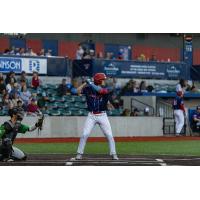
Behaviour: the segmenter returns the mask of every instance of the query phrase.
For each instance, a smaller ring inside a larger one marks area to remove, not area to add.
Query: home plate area
[[[84,156],[82,160],[77,160],[75,159],[75,155],[55,154],[29,154],[27,159],[26,161],[4,162],[0,162],[1,167],[2,166],[200,166],[200,157],[190,156],[169,156],[165,155],[157,156],[151,156],[147,155],[145,156],[137,155],[139,156],[129,155],[119,155],[119,160],[116,161],[111,159],[108,155],[87,155],[89,154],[85,155]]]

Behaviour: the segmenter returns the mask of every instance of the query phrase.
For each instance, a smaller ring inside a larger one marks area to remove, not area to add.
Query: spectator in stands
[[[23,101],[25,108],[26,108],[30,100],[31,96],[31,94],[29,90],[28,90],[26,85],[24,85],[21,89],[20,93],[20,97]]]
[[[5,108],[9,109],[10,103],[9,99],[10,101],[9,96],[8,92],[7,94],[6,92],[3,96],[2,102],[2,106]]]
[[[40,85],[41,80],[40,79],[38,73],[39,72],[33,72],[32,83],[31,81],[31,86],[33,89],[37,89]]]
[[[32,48],[28,48],[28,50],[26,54],[26,56],[37,56],[37,55],[33,50]]]
[[[0,79],[4,80],[4,78],[3,73],[0,73]]]
[[[38,55],[39,56],[45,56],[45,49],[41,49]]]
[[[6,84],[5,86],[4,81],[1,77],[0,79],[0,94],[5,94],[6,92]]]
[[[17,108],[21,109],[19,110],[24,110],[23,105],[23,101],[22,100],[18,100],[17,103]]]
[[[195,92],[193,93],[198,92],[200,91],[196,88],[194,81],[189,81],[187,82],[186,91],[191,92]]]
[[[127,85],[124,86],[119,94],[121,96],[127,93],[127,92],[130,93],[128,92],[133,92],[133,80],[129,80],[131,81],[127,81],[129,82],[125,84]]]
[[[47,96],[45,92],[43,92],[42,95],[42,97],[38,99],[38,100],[37,104],[40,110],[46,110],[47,109],[46,106],[46,102],[49,102],[49,98]]]
[[[139,91],[143,93],[149,92],[147,90],[146,81],[141,81],[139,88]]]
[[[47,57],[51,57],[52,55],[52,50],[50,49],[48,49],[47,53],[44,55]]]
[[[12,71],[10,72],[6,75],[5,83],[6,85],[11,82],[9,81],[12,79],[14,79],[14,82],[17,82],[15,77],[15,73]]]
[[[130,116],[130,110],[128,109],[124,109],[122,114],[120,115],[123,116]]]
[[[15,55],[15,46],[12,46],[10,51],[9,52],[10,55]]]
[[[22,83],[20,82],[26,83],[27,87],[28,85],[28,78],[26,77],[27,75],[25,71],[22,71],[20,77],[18,78],[18,82]]]
[[[154,91],[154,87],[152,85],[148,85],[147,88],[147,92],[149,92],[149,93]]]
[[[97,53],[97,54],[96,58],[99,59],[103,59],[104,57],[102,52],[101,52]]]
[[[11,78],[9,82],[6,86],[6,91],[10,94],[12,90],[13,88],[14,90],[14,85],[15,83],[13,78]]]
[[[73,95],[77,95],[77,88],[79,87],[78,80],[75,79],[73,80],[72,81],[71,94]]]
[[[106,58],[104,59],[109,59],[107,60],[113,59],[113,53],[111,52],[107,52],[106,54]]]
[[[91,50],[88,49],[84,50],[84,51],[82,59],[92,59],[90,55],[90,51]]]
[[[185,93],[186,88],[187,84],[187,81],[183,79],[180,79],[180,80],[176,87],[176,92],[180,92],[180,91],[184,93]]]
[[[133,81],[133,85],[132,83],[133,87],[133,93],[138,93],[139,91],[139,89],[137,81]]]
[[[149,116],[149,111],[150,113],[149,107],[146,107],[144,110],[144,116]]]
[[[27,110],[27,114],[33,116],[37,116],[39,112],[39,107],[38,107],[36,99],[33,98],[29,104],[28,103]]]
[[[20,89],[18,83],[14,83],[9,94],[11,98],[16,92],[19,96],[20,92]]]
[[[146,61],[146,58],[144,54],[142,54],[138,57],[138,61],[142,61],[142,62]]]
[[[10,108],[17,107],[18,103],[18,101],[22,101],[21,100],[18,93],[16,93],[18,92],[14,93],[11,95],[10,104]]]
[[[20,48],[15,48],[15,54],[16,56],[20,56]]]
[[[196,111],[193,116],[193,122],[192,120],[193,128],[199,130],[200,130],[200,106],[197,106]]]
[[[136,107],[133,111],[133,112],[130,113],[130,116],[139,116],[140,113],[138,109]]]
[[[150,61],[157,61],[156,55],[154,54],[153,53],[150,59]]]
[[[26,56],[25,49],[24,48],[20,48],[19,53],[20,56]]]
[[[58,96],[62,96],[66,95],[68,90],[67,87],[66,79],[62,79],[62,83],[58,86],[57,92]]]
[[[5,49],[3,55],[10,55],[10,50],[9,49]]]
[[[78,48],[76,52],[76,58],[77,60],[81,60],[83,58],[84,50],[82,46],[82,45],[79,44]]]
[[[89,50],[90,59],[95,59],[95,51],[92,49]]]
[[[190,89],[191,92],[199,92],[198,88],[196,87],[194,81],[192,81],[192,87]]]
[[[124,50],[122,49],[120,49],[118,53],[118,60],[124,60]]]

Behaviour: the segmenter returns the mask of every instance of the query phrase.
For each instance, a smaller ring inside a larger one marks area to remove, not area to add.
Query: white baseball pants
[[[184,125],[184,114],[182,110],[174,110],[175,121],[176,125],[175,127],[176,131],[176,134],[180,134],[181,131]]]
[[[83,131],[83,135],[81,136],[78,148],[77,153],[82,154],[84,153],[84,149],[88,138],[92,130],[97,123],[100,127],[103,133],[106,137],[108,141],[109,145],[110,153],[110,155],[112,155],[116,154],[115,143],[112,133],[111,126],[106,113],[97,114],[89,113],[85,123]]]

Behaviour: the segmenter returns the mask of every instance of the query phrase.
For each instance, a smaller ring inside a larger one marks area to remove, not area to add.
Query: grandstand
[[[186,107],[191,108],[196,106],[200,97],[199,82],[199,53],[200,45],[199,34],[94,34],[8,34],[0,34],[0,64],[4,82],[7,75],[10,71],[14,71],[16,80],[20,77],[22,71],[26,71],[28,83],[28,90],[31,94],[29,100],[36,99],[38,103],[44,97],[46,98],[40,112],[48,116],[87,116],[88,112],[85,97],[76,95],[73,91],[88,77],[92,77],[97,72],[105,72],[109,78],[107,82],[108,86],[113,90],[112,101],[114,109],[107,111],[108,115],[113,117],[122,116],[125,109],[129,109],[131,114],[136,108],[139,112],[139,116],[146,116],[145,109],[149,109],[148,116],[167,118],[173,118],[173,112],[171,108],[171,100],[175,97],[176,86],[180,78],[194,81],[188,84],[186,95]],[[67,79],[67,83],[71,87],[66,95],[60,96],[57,92],[63,78]],[[5,94],[3,91],[1,95],[1,107],[0,116],[7,116],[10,105],[3,100]],[[41,82],[37,88],[33,88],[31,81],[33,71],[37,71]],[[16,92],[20,94],[20,81],[16,81]],[[145,86],[141,88],[141,82],[145,82]],[[193,51],[187,51],[189,45]],[[12,101],[12,96],[9,94],[9,101]],[[78,84],[73,85],[74,79]]]

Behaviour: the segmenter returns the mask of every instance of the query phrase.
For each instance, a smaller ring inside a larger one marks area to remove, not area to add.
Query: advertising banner
[[[129,61],[125,61],[105,60],[94,60],[93,67],[93,74],[94,74],[98,72],[102,72],[106,74],[108,76],[122,78],[141,78],[162,79],[166,79],[177,80],[181,78],[183,78],[189,80],[190,78],[190,70],[188,66],[184,63],[158,62],[149,62]]]
[[[47,74],[47,59],[45,58],[38,58],[30,57],[32,58],[18,57],[0,57],[0,72],[5,73],[12,71],[13,71],[16,73],[21,73],[22,71],[26,71],[26,73],[33,73],[31,72],[36,71],[40,74]]]

